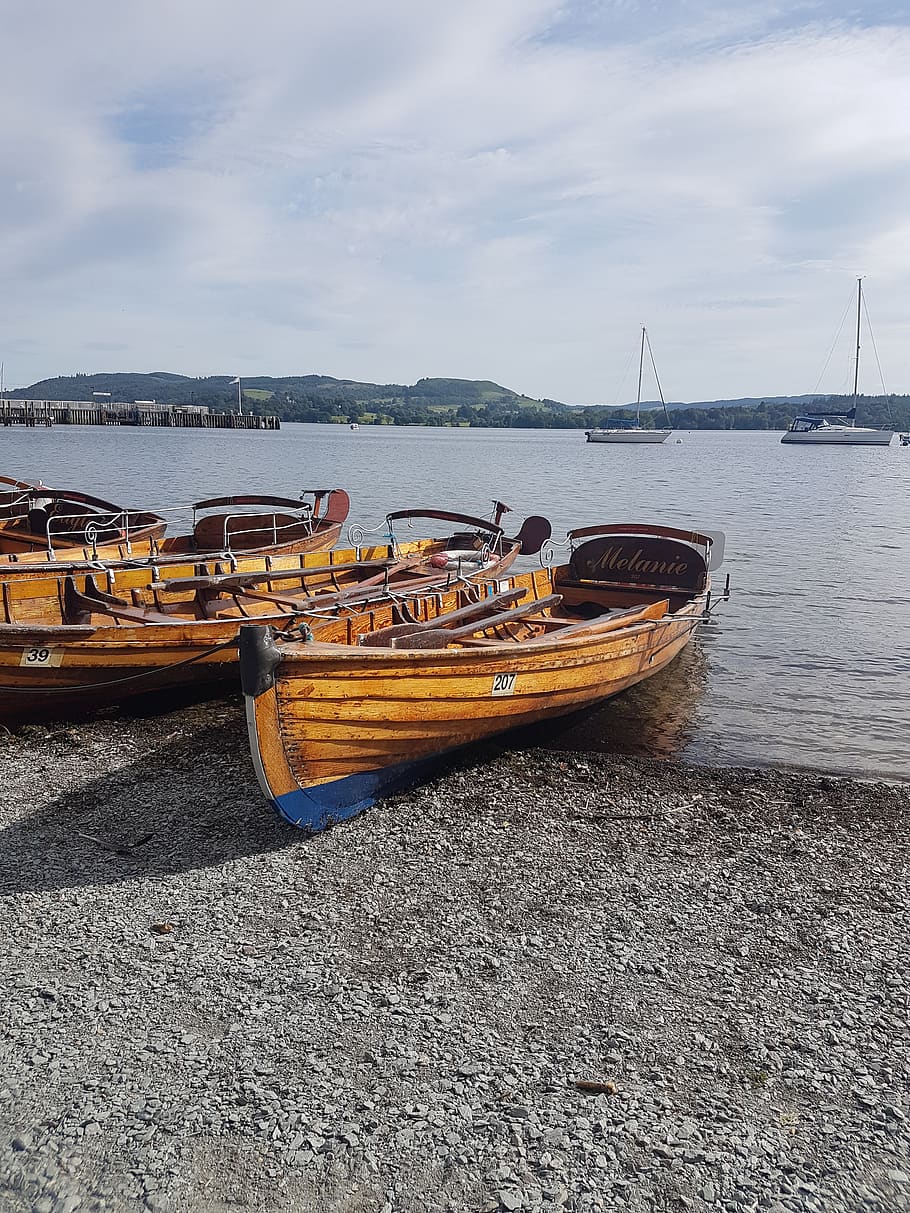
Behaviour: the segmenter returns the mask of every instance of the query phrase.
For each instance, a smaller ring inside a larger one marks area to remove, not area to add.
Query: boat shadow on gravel
[[[204,703],[187,698],[179,705],[172,695],[158,701],[146,696],[139,705],[81,725],[44,727],[23,731],[19,764],[40,763],[50,778],[72,766],[76,773],[75,785],[0,830],[0,895],[42,892],[145,881],[219,865],[305,843],[307,836],[280,819],[262,796],[252,767],[242,705],[234,697]],[[489,762],[505,751],[537,747],[554,751],[596,752],[668,757],[686,746],[705,684],[706,661],[698,646],[692,645],[666,670],[595,709],[544,722],[435,761],[414,788],[486,753]],[[122,755],[138,751],[138,757],[124,763]]]
[[[87,734],[94,745],[92,757],[80,759],[89,769],[94,761],[100,772],[0,829],[0,896],[135,882],[218,866],[232,860],[278,850],[300,842],[303,836],[270,809],[259,790],[250,760],[241,709],[234,707],[210,716],[200,707],[193,710],[200,722],[187,728],[181,712],[169,717],[157,738],[132,762],[121,763],[115,752],[118,726],[128,741],[139,738],[149,718],[110,720],[100,731],[90,725],[86,735],[82,726],[47,729],[38,746],[26,735],[27,749],[22,761],[34,760],[39,749],[50,774],[56,762],[64,766]],[[178,731],[168,735],[168,725],[176,726]]]

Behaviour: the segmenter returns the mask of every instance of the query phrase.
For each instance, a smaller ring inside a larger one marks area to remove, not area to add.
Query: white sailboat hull
[[[785,432],[780,441],[787,444],[888,446],[891,442],[894,432],[858,427],[848,427],[826,426],[820,429],[804,432]]]
[[[587,441],[594,443],[662,443],[669,437],[671,431],[665,430],[629,429],[620,429],[594,430],[587,432]]]

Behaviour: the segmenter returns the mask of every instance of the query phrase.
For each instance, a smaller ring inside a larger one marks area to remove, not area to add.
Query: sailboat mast
[[[643,365],[646,337],[646,328],[642,325],[642,332],[640,354],[640,359],[638,380],[637,401],[636,426],[640,428],[640,406]]]
[[[862,300],[862,277],[858,277],[856,333],[855,359],[854,376],[853,399],[853,416],[851,420],[851,425],[855,427],[858,392],[858,378],[860,347],[860,335]]]

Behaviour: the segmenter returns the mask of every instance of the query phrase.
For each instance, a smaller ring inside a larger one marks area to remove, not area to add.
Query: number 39
[[[20,664],[31,666],[45,666],[51,664],[52,655],[53,651],[49,648],[45,647],[37,648],[24,649]]]

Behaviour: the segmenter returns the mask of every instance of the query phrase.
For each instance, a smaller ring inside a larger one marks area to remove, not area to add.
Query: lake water
[[[657,522],[724,530],[727,553],[714,585],[730,572],[733,596],[670,669],[592,713],[546,730],[548,745],[657,754],[678,753],[694,761],[801,766],[890,778],[910,778],[910,591],[910,449],[783,447],[778,433],[682,431],[660,446],[586,444],[581,432],[320,426],[291,424],[276,433],[69,427],[0,430],[2,473],[97,493],[121,504],[162,508],[228,492],[275,492],[294,497],[302,488],[346,487],[352,498],[351,520],[369,527],[393,509],[428,505],[488,516],[494,497],[512,505],[517,526],[528,512],[548,515],[558,539],[571,527],[608,521]]]

